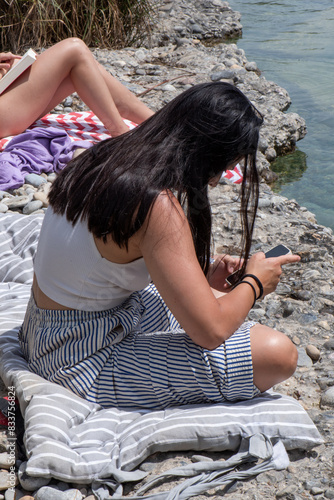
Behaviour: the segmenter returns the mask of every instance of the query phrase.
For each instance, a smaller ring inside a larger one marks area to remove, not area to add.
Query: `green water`
[[[334,42],[334,0],[273,0],[269,1],[247,0],[229,0],[230,6],[242,14],[243,37],[237,41],[238,47],[245,49],[247,60],[256,62],[266,79],[274,81],[288,91],[293,103],[288,111],[297,113],[306,120],[308,132],[305,138],[297,143],[298,148],[295,153],[276,161],[272,168],[280,175],[274,189],[286,197],[296,199],[300,205],[305,206],[316,215],[318,222],[334,229],[334,164],[333,157],[334,143],[333,139],[334,123],[334,71],[333,64]]]

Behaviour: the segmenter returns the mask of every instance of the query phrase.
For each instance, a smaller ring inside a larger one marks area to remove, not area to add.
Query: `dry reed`
[[[0,51],[10,51],[18,53],[31,46],[40,48],[49,46],[65,38],[74,36],[83,39],[90,47],[111,48],[120,48],[139,43],[150,31],[153,9],[151,0],[0,0]]]

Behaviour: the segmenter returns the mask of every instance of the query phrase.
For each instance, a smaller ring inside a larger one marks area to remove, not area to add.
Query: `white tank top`
[[[102,257],[97,248],[94,239],[93,234],[88,231],[87,223],[79,222],[74,226],[64,216],[58,215],[49,207],[45,215],[40,235],[37,252],[34,261],[34,269],[39,287],[51,299],[64,306],[74,309],[90,311],[100,311],[109,309],[119,305],[133,292],[144,288],[150,283],[150,277],[143,258],[124,264],[113,263]]]

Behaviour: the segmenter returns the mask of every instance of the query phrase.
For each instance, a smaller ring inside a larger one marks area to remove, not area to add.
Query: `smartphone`
[[[273,248],[265,253],[266,258],[282,256],[283,255],[291,254],[291,250],[287,247],[284,245],[281,244]]]
[[[290,249],[284,245],[280,244],[265,253],[265,257],[268,258],[272,257],[276,257],[289,254],[292,253]],[[241,269],[239,269],[227,277],[225,281],[231,286],[235,285],[241,280],[243,273]]]

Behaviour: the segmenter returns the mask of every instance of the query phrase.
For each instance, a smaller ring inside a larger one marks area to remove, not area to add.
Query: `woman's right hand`
[[[20,59],[21,57],[22,56],[15,55],[10,52],[1,52],[0,55],[0,78],[1,78],[10,70],[14,63],[16,59]]]
[[[300,256],[292,254],[276,257],[266,258],[264,252],[258,252],[250,257],[246,269],[246,274],[253,274],[261,281],[263,288],[263,295],[265,296],[274,291],[279,283],[282,272],[282,265],[293,263],[300,261]]]

